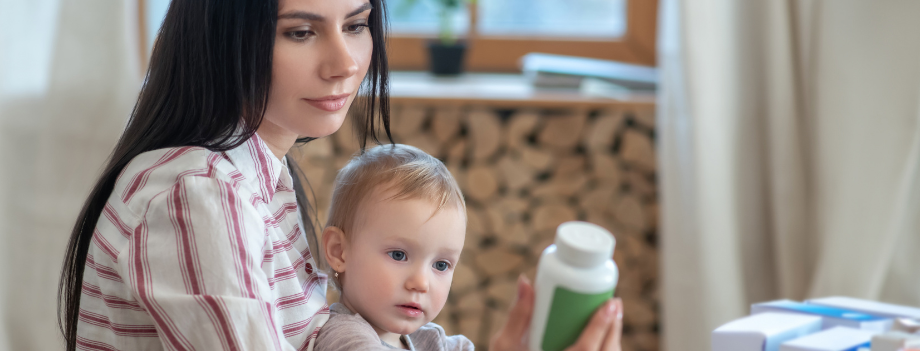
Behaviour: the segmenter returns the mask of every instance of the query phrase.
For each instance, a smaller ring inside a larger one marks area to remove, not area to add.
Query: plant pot
[[[463,72],[464,59],[466,48],[466,42],[458,41],[451,45],[445,45],[438,41],[431,41],[428,43],[429,55],[429,65],[431,73],[438,75],[457,75]]]

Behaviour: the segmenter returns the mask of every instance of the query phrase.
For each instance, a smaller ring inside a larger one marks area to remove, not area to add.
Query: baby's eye
[[[434,268],[438,270],[439,271],[446,271],[450,266],[451,265],[447,262],[445,261],[439,261],[434,264]]]
[[[388,252],[388,254],[391,258],[397,261],[403,261],[406,259],[406,255],[404,252],[400,251],[392,251]]]

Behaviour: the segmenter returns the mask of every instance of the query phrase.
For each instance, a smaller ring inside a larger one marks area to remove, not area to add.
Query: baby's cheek
[[[445,281],[439,283],[437,289],[432,289],[431,295],[432,299],[432,304],[439,311],[443,308],[446,303],[447,297],[448,297],[451,284],[451,280],[449,276]]]

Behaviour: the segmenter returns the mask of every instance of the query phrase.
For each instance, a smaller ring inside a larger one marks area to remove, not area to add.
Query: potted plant
[[[475,1],[473,0],[428,0],[437,7],[439,14],[439,27],[438,38],[433,40],[428,41],[429,61],[430,71],[436,75],[457,75],[463,72],[464,57],[467,45],[465,41],[458,39],[454,29],[454,20],[458,11],[469,2]],[[410,7],[416,4],[419,0],[407,0],[403,3],[406,7]]]

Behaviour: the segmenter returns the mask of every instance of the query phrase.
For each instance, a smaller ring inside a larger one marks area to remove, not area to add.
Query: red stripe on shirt
[[[178,350],[195,350],[191,344],[180,331],[163,308],[159,306],[152,293],[151,269],[147,255],[148,246],[146,245],[147,237],[147,224],[144,220],[132,236],[132,243],[134,246],[132,261],[134,266],[132,270],[134,286],[136,287],[136,292],[140,301],[159,327],[160,325],[164,343],[168,343],[171,348]]]
[[[152,166],[136,174],[135,176],[126,188],[121,197],[124,203],[128,203],[133,196],[145,185],[151,173],[155,170],[189,152],[194,150],[201,149],[200,147],[192,147],[190,146],[171,149],[165,154]]]
[[[135,325],[112,323],[110,321],[106,316],[94,313],[81,309],[79,315],[79,320],[85,323],[108,329],[118,336],[141,337],[157,337],[157,331],[154,325]]]
[[[318,327],[314,329],[313,333],[307,337],[303,343],[299,349],[298,347],[298,351],[303,351],[307,350],[311,341],[317,338],[321,328],[319,327]]]
[[[220,300],[213,296],[207,295],[197,295],[195,298],[198,303],[206,312],[212,324],[219,333],[219,339],[224,350],[240,350],[239,343],[235,336],[229,315],[225,307]]]
[[[236,171],[231,171],[233,172],[228,173],[228,175],[231,179],[231,185],[234,189],[238,189],[240,185],[246,178],[240,172]]]
[[[115,269],[105,266],[101,264],[97,263],[92,255],[87,256],[86,266],[95,270],[98,277],[109,280],[121,283],[124,281],[122,279]]]
[[[178,259],[180,264],[182,276],[185,283],[186,293],[193,295],[203,294],[205,290],[204,284],[200,272],[200,266],[191,219],[187,196],[185,189],[185,181],[181,180],[177,185],[173,187],[167,197],[167,203],[169,212],[169,216],[176,234],[179,255]]]
[[[295,224],[292,230],[286,235],[284,239],[272,242],[271,243],[272,248],[269,250],[264,250],[263,263],[268,262],[272,262],[274,255],[294,249],[293,241],[294,242],[297,240],[301,234],[301,232],[298,224]]]
[[[170,212],[170,217],[177,234],[177,239],[179,247],[179,258],[183,277],[185,281],[187,293],[196,296],[196,301],[205,310],[212,322],[219,332],[222,345],[225,350],[239,350],[239,345],[233,334],[229,317],[220,307],[213,296],[208,296],[203,281],[195,237],[194,227],[192,226],[190,209],[188,205],[189,201],[184,180],[180,180],[178,184],[168,196],[168,201]]]
[[[295,201],[291,203],[286,203],[279,209],[270,217],[262,217],[266,225],[272,227],[279,227],[279,224],[283,222],[285,218],[288,213],[297,212],[298,207]]]
[[[310,276],[304,286],[304,288],[301,292],[281,298],[276,301],[276,305],[280,311],[281,310],[296,307],[308,303],[312,296],[314,289],[321,280],[316,276]]]
[[[192,169],[179,173],[176,178],[176,182],[179,182],[182,178],[186,177],[195,176],[199,176],[207,178],[211,178],[215,175],[216,168],[220,161],[223,160],[222,154],[218,153],[213,153],[207,156],[206,163],[206,167],[197,169]]]
[[[288,337],[299,334],[308,328],[309,324],[315,316],[320,315],[328,315],[329,313],[328,305],[324,304],[323,308],[317,313],[306,320],[289,324],[284,326],[283,329],[286,337]],[[307,344],[310,339],[306,340]]]
[[[94,232],[91,241],[104,253],[111,258],[112,261],[117,263],[118,259],[119,252],[114,248],[112,244],[107,241],[103,235],[99,232],[98,227]]]
[[[268,202],[273,197],[275,190],[275,184],[273,184],[274,169],[272,168],[272,164],[266,157],[274,157],[273,155],[269,156],[270,152],[261,148],[261,146],[253,143],[248,145],[251,156],[257,161],[257,177],[262,185],[260,189],[262,193],[262,201]]]
[[[230,238],[230,243],[232,248],[236,254],[234,258],[234,263],[244,296],[251,298],[259,298],[255,291],[255,284],[252,280],[252,274],[251,270],[254,266],[251,257],[246,249],[246,243],[245,234],[242,229],[242,203],[234,191],[234,188],[228,183],[224,183],[220,193],[224,207],[225,220]],[[275,330],[275,323],[274,319],[270,317],[270,309],[263,306],[262,308],[263,320]],[[273,335],[273,342],[280,345],[280,340],[277,335]]]
[[[116,228],[121,235],[129,239],[132,231],[130,227],[125,224],[118,216],[112,205],[107,202],[103,210],[103,214]]]
[[[137,311],[146,311],[136,302],[126,300],[115,296],[107,295],[102,292],[100,287],[84,282],[82,288],[82,294],[103,300],[106,306],[117,309],[125,309]]]
[[[83,350],[98,351],[119,351],[118,349],[108,344],[101,342],[95,341],[78,336],[76,343],[77,345],[77,349]]]
[[[250,271],[251,264],[249,255],[246,249],[246,240],[242,230],[243,225],[240,211],[241,205],[239,200],[232,188],[227,184],[222,184],[220,191],[226,228],[234,255],[234,262],[238,280],[241,285],[241,292],[244,297],[249,298],[255,298],[254,285],[251,279],[252,275]]]

